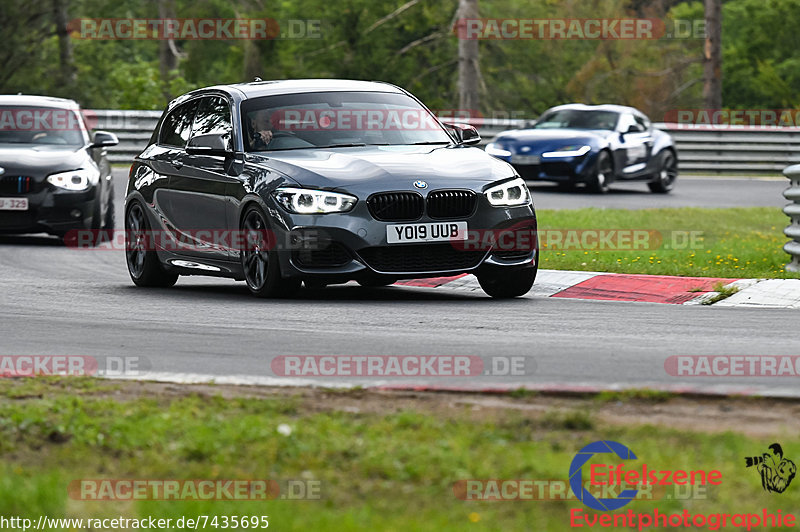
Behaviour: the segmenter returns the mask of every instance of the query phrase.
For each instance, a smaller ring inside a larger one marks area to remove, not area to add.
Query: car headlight
[[[47,181],[56,187],[72,191],[83,191],[87,189],[91,186],[92,171],[85,169],[79,169],[71,171],[56,173],[47,177]]]
[[[353,208],[358,200],[357,197],[347,194],[316,190],[293,188],[281,188],[273,192],[273,196],[279,204],[283,206],[287,211],[298,214],[319,214],[347,212]]]
[[[488,143],[485,148],[486,153],[493,156],[500,157],[509,157],[513,154],[508,150],[502,149],[498,144],[494,143]]]
[[[522,178],[518,178],[492,187],[484,192],[490,204],[494,206],[520,206],[530,204],[530,195],[525,182]]]
[[[563,157],[576,157],[583,156],[591,150],[591,146],[585,145],[570,145],[568,146],[564,146],[554,151],[548,152],[542,154],[542,158]]]

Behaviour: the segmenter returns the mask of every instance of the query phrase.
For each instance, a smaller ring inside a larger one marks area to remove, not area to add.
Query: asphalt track
[[[671,355],[800,355],[797,311],[709,307],[575,300],[533,297],[501,302],[479,295],[410,287],[368,289],[350,285],[302,291],[296,299],[271,301],[252,299],[242,283],[196,277],[182,277],[173,289],[147,290],[134,287],[129,280],[122,250],[70,250],[47,236],[0,237],[0,355],[87,355],[97,357],[139,357],[140,366],[150,369],[137,377],[181,381],[209,381],[263,384],[376,385],[486,389],[528,387],[539,389],[603,389],[623,387],[800,396],[797,378],[676,378],[665,373],[664,362]],[[449,355],[527,357],[527,375],[511,377],[405,378],[385,380],[330,377],[322,381],[275,377],[269,364],[273,357],[283,355]],[[731,180],[723,185],[731,190],[722,194],[719,180],[683,180],[675,197],[640,196],[643,202],[669,202],[672,207],[697,201],[696,194],[726,198],[738,205],[783,205],[781,181]],[[539,208],[598,203],[610,207],[618,200],[616,193],[604,197],[533,192]],[[124,189],[124,169],[117,175],[118,217]]]

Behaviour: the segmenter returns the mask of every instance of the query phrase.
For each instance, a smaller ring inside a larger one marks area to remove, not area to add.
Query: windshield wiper
[[[421,142],[416,142],[408,144],[409,145],[438,145],[451,144],[451,142],[447,141],[425,141]]]
[[[331,148],[350,147],[364,147],[368,145],[365,143],[341,143],[339,144],[335,144],[323,146],[317,146],[314,148],[323,149]]]

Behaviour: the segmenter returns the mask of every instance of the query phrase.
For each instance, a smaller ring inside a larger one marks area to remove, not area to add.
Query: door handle
[[[184,164],[182,161],[178,160],[173,160],[169,162],[171,163],[170,164],[177,169],[178,169],[182,168]]]

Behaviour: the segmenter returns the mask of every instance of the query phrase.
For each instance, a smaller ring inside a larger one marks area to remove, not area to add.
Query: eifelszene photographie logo
[[[771,452],[765,452],[761,456],[745,457],[746,467],[756,467],[760,475],[763,489],[768,492],[783,493],[791,483],[796,474],[797,468],[794,462],[784,457],[782,446],[778,443],[773,443],[768,447]]]

